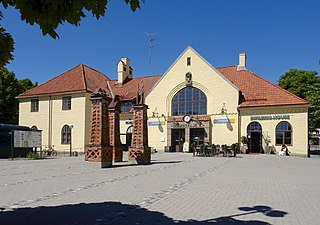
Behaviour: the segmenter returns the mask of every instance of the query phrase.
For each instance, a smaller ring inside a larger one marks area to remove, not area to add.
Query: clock
[[[183,121],[187,123],[190,123],[191,121],[191,116],[190,115],[186,115],[183,117]]]

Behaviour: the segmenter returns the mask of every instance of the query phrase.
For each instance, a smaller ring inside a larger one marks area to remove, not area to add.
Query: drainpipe
[[[238,144],[240,150],[241,142],[241,117],[239,107],[238,107],[237,111],[238,109]]]
[[[49,96],[49,105],[48,118],[49,116],[48,121],[48,148],[51,149],[52,145],[52,98],[53,97]]]

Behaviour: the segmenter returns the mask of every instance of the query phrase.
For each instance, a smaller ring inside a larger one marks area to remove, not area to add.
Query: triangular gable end
[[[206,60],[195,50],[190,46],[188,46],[177,58],[166,71],[153,87],[146,96],[147,97],[156,87],[166,76],[169,72],[177,63],[187,52],[189,50],[193,52],[198,57],[206,64],[217,74],[231,86],[236,90],[239,91],[238,87],[234,85],[234,84],[215,68]]]

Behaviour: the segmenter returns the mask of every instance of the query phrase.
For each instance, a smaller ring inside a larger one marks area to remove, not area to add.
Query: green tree
[[[81,19],[85,17],[85,11],[90,12],[97,19],[105,15],[107,7],[108,0],[94,0],[90,1],[78,0],[37,0],[39,1],[31,0],[0,0],[0,4],[2,4],[5,9],[10,6],[20,11],[21,19],[25,21],[31,25],[38,24],[44,35],[49,35],[54,38],[59,38],[59,35],[55,31],[60,24],[68,23],[79,27]],[[10,34],[0,25],[0,67],[4,66],[8,62],[13,59],[14,42]],[[124,0],[126,4],[129,4],[133,12],[137,9],[139,9],[141,4],[145,0]],[[2,17],[2,15],[0,11],[0,21]]]
[[[7,69],[2,67],[0,70],[0,123],[13,124],[18,124],[18,117],[19,103],[16,97],[27,90],[36,86],[36,84],[34,84],[28,79],[18,80],[13,72],[9,72]]]
[[[304,99],[310,103],[309,116],[309,124],[310,128],[316,128],[320,127],[320,77],[318,76],[316,71],[310,71],[302,70],[292,69],[280,77],[278,84],[279,86],[300,97]]]
[[[32,83],[32,81],[30,79],[26,78],[18,81],[20,86],[20,92],[22,93],[38,85],[37,81],[36,83]]]

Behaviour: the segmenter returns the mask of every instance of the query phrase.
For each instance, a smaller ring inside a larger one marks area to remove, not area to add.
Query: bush
[[[38,160],[36,159],[41,159],[41,157],[38,153],[34,152],[30,152],[27,154],[27,158],[29,159]]]

